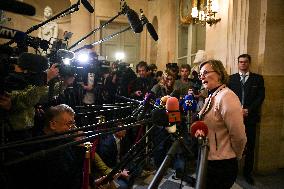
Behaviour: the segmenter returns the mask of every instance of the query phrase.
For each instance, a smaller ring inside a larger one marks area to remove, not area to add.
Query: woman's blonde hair
[[[223,84],[228,84],[229,78],[229,77],[226,70],[225,71],[225,67],[224,67],[222,62],[219,60],[212,59],[201,63],[199,67],[199,71],[205,64],[210,64],[212,68],[220,77],[220,82]]]
[[[160,84],[164,86],[165,86],[166,82],[166,78],[169,76],[171,76],[175,82],[175,75],[169,70],[165,70],[162,75],[162,77],[160,81]]]

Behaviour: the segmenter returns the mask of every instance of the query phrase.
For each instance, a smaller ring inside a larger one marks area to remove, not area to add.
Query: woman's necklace
[[[199,113],[198,112],[198,116],[199,120],[202,120],[207,112],[211,109],[212,106],[211,105],[214,98],[220,91],[226,87],[226,85],[224,84],[220,86],[215,92],[210,94],[203,107]]]

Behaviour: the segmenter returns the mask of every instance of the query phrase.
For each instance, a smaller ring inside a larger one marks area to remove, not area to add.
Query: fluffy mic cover
[[[92,6],[88,1],[89,0],[81,0],[81,2],[86,9],[91,13],[95,12],[94,11],[94,8]]]
[[[160,105],[165,107],[166,105],[166,103],[168,99],[170,96],[163,96],[160,100]]]
[[[156,41],[159,39],[158,34],[157,34],[155,29],[152,24],[148,22],[147,24],[146,22],[146,27],[148,31],[152,38]]]
[[[209,135],[208,134],[208,128],[206,124],[205,125],[204,121],[196,121],[191,125],[190,130],[190,134],[193,136],[195,136],[196,131],[198,130],[202,130],[205,136]]]
[[[135,34],[136,33],[141,33],[143,30],[143,26],[141,22],[137,13],[133,10],[128,7],[126,14],[127,17],[130,25],[131,27]]]

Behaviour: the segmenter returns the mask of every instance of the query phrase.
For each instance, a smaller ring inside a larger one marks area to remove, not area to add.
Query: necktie
[[[117,153],[118,151],[117,156],[117,162],[120,162],[120,142],[122,141],[118,140],[116,143],[117,149]]]
[[[241,75],[242,90],[242,95],[241,104],[244,105],[245,97],[245,92],[244,87],[246,75],[244,74]]]
[[[246,76],[247,75],[243,74],[241,76],[241,81],[243,85],[245,84],[245,80]]]

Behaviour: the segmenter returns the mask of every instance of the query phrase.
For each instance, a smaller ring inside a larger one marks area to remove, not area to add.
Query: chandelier
[[[185,3],[184,4],[184,0],[180,0],[179,6],[180,20],[182,24],[200,24],[204,26],[206,25],[206,22],[210,26],[217,23],[222,19],[220,18],[216,18],[216,14],[218,13],[219,6],[217,0],[191,0],[191,4],[189,0]]]

